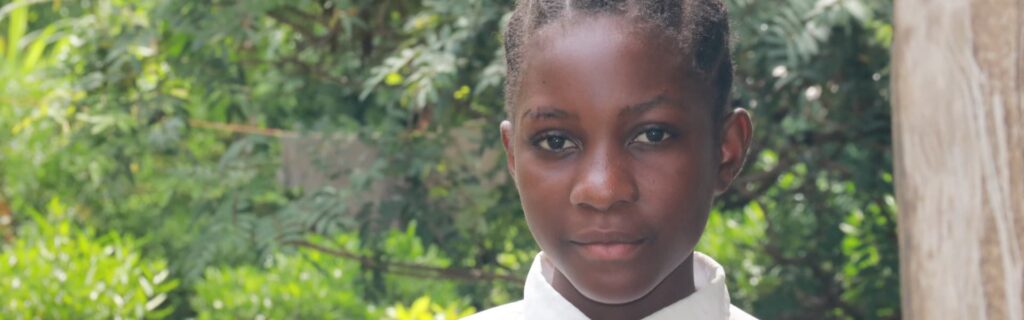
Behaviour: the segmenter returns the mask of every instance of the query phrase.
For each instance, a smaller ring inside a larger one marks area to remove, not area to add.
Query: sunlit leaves
[[[82,317],[110,318],[121,317],[161,319],[174,311],[165,303],[168,293],[179,285],[178,280],[169,279],[166,261],[141,258],[135,240],[113,234],[98,236],[92,231],[75,227],[67,220],[52,223],[39,217],[36,228],[23,229],[22,238],[0,250],[0,292],[0,314],[9,317],[77,318]],[[51,209],[58,213],[64,210],[59,201],[51,201]]]

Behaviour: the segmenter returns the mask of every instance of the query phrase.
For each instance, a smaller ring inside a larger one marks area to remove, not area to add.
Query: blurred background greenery
[[[537,249],[525,225],[515,191],[505,172],[496,125],[502,118],[504,63],[500,36],[513,0],[77,0],[0,0],[0,318],[337,318],[448,319],[521,298],[522,279]],[[737,77],[734,104],[753,110],[757,135],[748,168],[716,206],[700,248],[726,266],[733,303],[764,319],[893,319],[900,315],[889,109],[889,47],[892,40],[891,0],[727,0],[733,23]]]

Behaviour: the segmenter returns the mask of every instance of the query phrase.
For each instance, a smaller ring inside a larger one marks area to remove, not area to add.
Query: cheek
[[[652,160],[657,162],[653,167],[664,168],[655,174],[663,180],[663,184],[667,184],[671,186],[660,189],[673,193],[678,200],[690,202],[695,201],[709,203],[713,196],[718,169],[718,165],[716,161],[718,150],[710,137],[702,135],[691,135],[686,138],[684,147],[674,150],[671,154],[661,157],[657,157]],[[707,128],[709,133],[711,128]]]
[[[709,155],[690,152],[684,150],[648,158],[641,162],[637,172],[640,183],[641,202],[637,205],[648,207],[641,211],[652,215],[649,219],[655,223],[654,227],[662,229],[661,236],[673,238],[676,243],[686,238],[686,242],[696,242],[703,230],[714,194],[715,170],[710,170],[713,166],[713,158]]]
[[[560,239],[561,235],[566,234],[565,228],[568,218],[567,214],[571,209],[571,205],[568,201],[572,178],[572,171],[567,162],[562,164],[543,161],[529,152],[516,152],[517,170],[515,179],[521,202],[528,226],[542,250],[549,252],[556,250],[556,246]],[[529,146],[518,146],[521,148]]]

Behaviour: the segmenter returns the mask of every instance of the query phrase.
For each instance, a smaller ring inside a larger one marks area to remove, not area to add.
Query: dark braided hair
[[[523,57],[523,47],[537,30],[567,16],[571,13],[587,15],[604,14],[624,15],[653,30],[662,30],[671,38],[676,40],[681,55],[693,57],[692,66],[714,90],[713,108],[711,114],[714,120],[722,120],[728,103],[728,97],[732,88],[733,72],[732,60],[729,54],[729,30],[727,10],[721,0],[518,0],[514,11],[509,21],[505,39],[507,67],[506,98],[506,110],[509,114],[509,119],[513,119]],[[722,121],[715,121],[716,125]]]

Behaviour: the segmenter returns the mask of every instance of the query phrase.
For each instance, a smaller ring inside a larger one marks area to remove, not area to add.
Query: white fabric
[[[724,269],[711,258],[698,252],[694,252],[694,275],[696,291],[687,297],[652,314],[644,319],[653,320],[712,319],[735,320],[756,319],[750,315],[730,304],[730,298],[726,287]],[[527,277],[524,290],[524,299],[480,312],[465,319],[472,320],[513,319],[548,320],[583,320],[588,319],[585,315],[556,291],[544,277],[543,252],[535,257]]]

